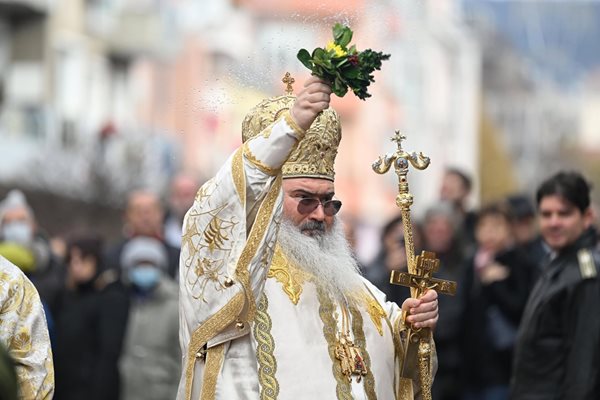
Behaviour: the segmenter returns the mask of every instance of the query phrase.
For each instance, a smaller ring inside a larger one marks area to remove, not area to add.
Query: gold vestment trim
[[[200,400],[214,400],[216,393],[216,386],[219,373],[222,367],[225,351],[225,344],[221,344],[207,350],[206,357],[206,361],[203,378],[203,384],[202,386]]]
[[[232,174],[234,185],[238,194],[241,203],[245,206],[246,198],[246,188],[244,167],[243,160],[243,149],[241,145],[234,155],[232,162]]]
[[[279,245],[276,245],[275,251],[267,277],[270,278],[274,278],[281,283],[284,291],[288,296],[294,305],[297,305],[301,294],[303,284],[307,278],[304,272],[290,264],[283,253]]]
[[[266,174],[272,176],[276,176],[280,172],[280,168],[274,168],[267,165],[262,161],[257,158],[251,151],[248,145],[249,142],[246,142],[243,146],[243,153],[247,160],[255,166],[260,170]]]
[[[352,317],[352,329],[354,337],[354,344],[360,348],[363,359],[367,367],[367,374],[364,378],[364,389],[368,400],[377,400],[375,389],[375,380],[371,368],[370,357],[366,347],[366,340],[363,328],[363,320],[360,312],[355,306],[350,306],[349,310]]]
[[[281,188],[281,174],[275,180],[269,192],[260,207],[255,221],[252,227],[246,244],[237,262],[235,273],[238,280],[245,290],[248,310],[246,320],[251,321],[254,319],[256,311],[256,305],[250,282],[250,276],[248,267],[253,257],[254,257],[272,219],[272,213]]]
[[[306,131],[301,128],[292,117],[289,111],[288,111],[283,114],[286,123],[293,129],[296,136],[298,140],[300,140],[305,137]]]
[[[277,371],[277,362],[274,356],[275,342],[271,333],[272,325],[272,321],[268,313],[268,297],[263,293],[260,298],[258,304],[256,317],[254,323],[253,333],[257,343],[256,353],[259,366],[258,372],[259,378],[259,383],[261,388],[260,395],[260,400],[276,400],[279,393],[279,385],[275,375]]]
[[[382,321],[387,319],[387,314],[379,302],[374,296],[365,284],[365,290],[361,291],[359,297],[365,308],[365,310],[369,315],[380,336],[383,336],[383,325]]]
[[[228,303],[199,326],[192,334],[188,347],[186,367],[186,399],[191,400],[191,396],[194,372],[196,360],[196,354],[198,354],[209,340],[226,327],[235,321],[242,311],[244,303],[244,293],[238,292]]]
[[[351,385],[348,379],[343,375],[340,363],[337,361],[335,352],[337,343],[336,333],[338,329],[336,319],[334,316],[335,308],[332,301],[327,293],[320,287],[316,285],[319,303],[319,314],[323,324],[323,332],[328,346],[328,350],[332,364],[332,371],[337,383],[336,388],[337,400],[352,400]]]

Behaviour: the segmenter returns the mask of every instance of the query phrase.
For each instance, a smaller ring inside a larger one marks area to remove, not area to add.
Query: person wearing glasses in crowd
[[[431,289],[421,299],[406,299],[401,307],[387,301],[382,293],[361,276],[337,216],[342,204],[335,196],[333,164],[341,137],[341,127],[337,113],[329,107],[331,88],[321,80],[311,76],[297,98],[290,94],[264,100],[252,109],[242,123],[243,143],[214,177],[201,188],[184,221],[180,267],[180,342],[183,354],[183,371],[177,398],[248,399],[268,398],[311,399],[317,398],[376,399],[397,399],[399,365],[404,361],[404,376],[413,377],[413,385],[401,399],[412,398],[411,389],[419,397],[416,357],[403,358],[399,332],[407,325],[434,328],[438,318],[437,293]],[[407,311],[406,321],[401,318],[402,310]],[[430,365],[435,368],[435,356]]]

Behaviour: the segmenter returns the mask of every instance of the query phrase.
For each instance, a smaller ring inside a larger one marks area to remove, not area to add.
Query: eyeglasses
[[[308,214],[312,212],[320,205],[322,205],[324,213],[328,216],[332,216],[338,213],[342,206],[342,202],[338,200],[331,200],[323,201],[317,198],[297,198],[299,201],[297,209],[299,213],[304,215]]]

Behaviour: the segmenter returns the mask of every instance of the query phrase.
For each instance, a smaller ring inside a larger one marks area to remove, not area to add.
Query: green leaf
[[[350,29],[344,25],[340,24],[341,23],[337,23],[333,26],[332,30],[334,41],[336,42],[341,38],[343,34],[345,29]]]
[[[350,42],[352,38],[353,34],[352,30],[350,28],[339,23],[336,23],[333,28],[334,42],[340,46],[345,49]]]
[[[315,48],[312,55],[313,60],[324,60],[329,58],[329,55],[327,51],[326,51],[322,48]]]
[[[347,57],[342,57],[344,58],[337,58],[333,61],[336,61],[337,63],[335,64],[336,68],[340,68],[346,64],[348,63],[348,61]],[[338,62],[337,61],[337,60],[341,60]]]
[[[353,67],[345,69],[343,74],[346,78],[350,79],[354,79],[358,77],[360,73],[360,71],[358,67]]]
[[[336,78],[333,83],[332,90],[338,97],[342,97],[347,93],[348,89],[347,85],[342,82],[339,78]]]
[[[311,70],[313,69],[313,65],[310,54],[309,53],[306,49],[301,49],[297,54],[297,58],[301,61],[304,66]]]

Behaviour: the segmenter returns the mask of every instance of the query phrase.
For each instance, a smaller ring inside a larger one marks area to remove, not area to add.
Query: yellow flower
[[[347,52],[343,50],[341,46],[336,44],[332,41],[331,41],[327,44],[326,49],[328,52],[333,50],[334,52],[334,56],[337,57],[341,57],[346,56]]]

